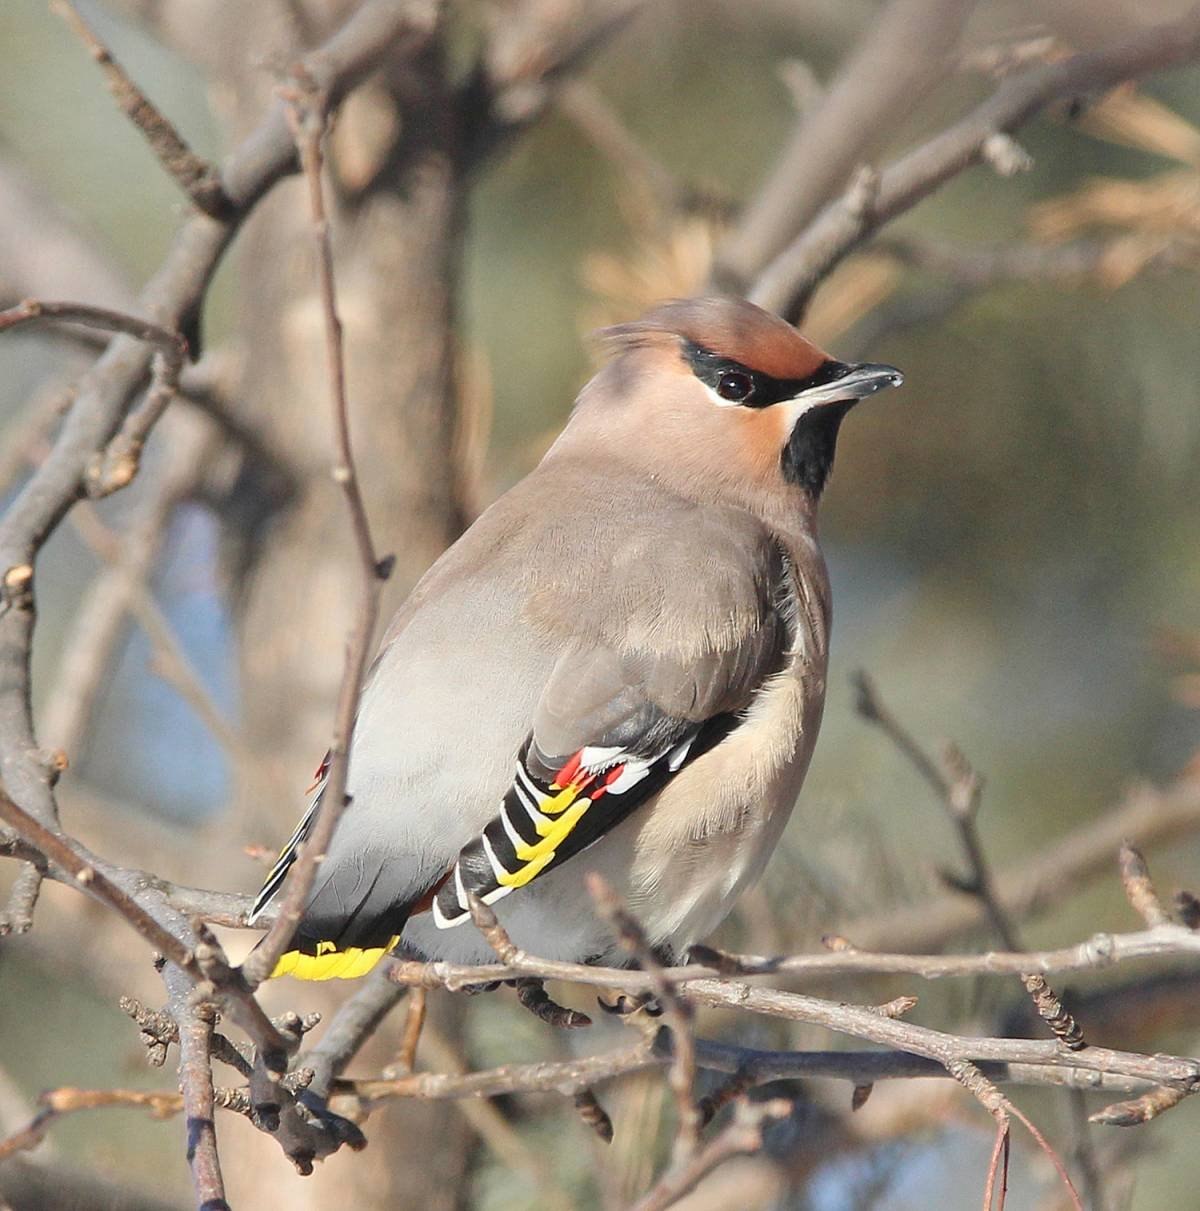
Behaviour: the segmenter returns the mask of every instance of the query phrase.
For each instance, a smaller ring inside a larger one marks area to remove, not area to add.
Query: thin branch
[[[963,118],[881,172],[878,191],[870,208],[857,210],[846,195],[826,205],[811,223],[759,273],[748,296],[763,307],[793,316],[802,312],[817,283],[843,258],[887,222],[911,208],[961,171],[983,160],[996,135],[1009,135],[1057,100],[1105,90],[1125,80],[1188,63],[1200,56],[1200,5],[1177,20],[1141,32],[1122,43],[1031,68],[1006,78],[992,95]]]
[[[1125,1127],[1140,1125],[1149,1121],[1177,1105],[1188,1095],[1178,1088],[1165,1086],[1152,1089],[1135,1099],[1110,1105],[1088,1117],[1090,1122],[1104,1125]]]
[[[954,745],[947,745],[940,760],[933,759],[883,702],[873,681],[861,669],[853,677],[859,714],[882,730],[935,790],[957,832],[971,872],[966,880],[954,880],[957,889],[975,897],[980,901],[996,934],[1009,951],[1021,950],[1015,926],[999,901],[990,867],[984,853],[977,822],[983,782],[962,753]]]
[[[50,9],[65,21],[82,42],[103,73],[109,90],[121,110],[140,131],[163,167],[198,209],[218,220],[228,216],[233,204],[225,194],[218,171],[191,150],[173,125],[153,104],[130,78],[108,49],[87,24],[69,0],[51,0]]]
[[[774,1099],[758,1103],[740,1102],[730,1123],[700,1149],[689,1152],[679,1158],[664,1172],[647,1193],[634,1204],[632,1211],[663,1211],[692,1190],[708,1174],[734,1156],[758,1152],[762,1148],[764,1127],[770,1122],[787,1116],[791,1110],[791,1103],[785,1099]]]
[[[90,459],[86,472],[86,487],[91,496],[102,497],[128,485],[138,472],[142,448],[151,429],[177,394],[181,374],[189,347],[182,335],[145,320],[109,309],[74,303],[26,300],[0,313],[0,331],[25,323],[51,321],[82,325],[89,328],[128,335],[155,345],[160,351],[153,364],[150,385],[143,403],[126,418],[119,432],[106,449]]]
[[[675,1101],[677,1122],[672,1166],[682,1165],[692,1157],[699,1145],[702,1115],[695,1099],[696,1050],[691,1008],[680,996],[649,944],[639,923],[611,886],[596,872],[586,877],[587,888],[600,916],[613,930],[621,944],[636,960],[648,979],[651,991],[658,1000],[671,1030],[673,1059],[669,1072],[668,1083]]]
[[[1168,1070],[1175,1075],[1159,1083],[1177,1085],[1192,1091],[1200,1084],[1200,1061],[1182,1057],[1150,1056],[1095,1047],[1069,1053],[1055,1041],[972,1038],[952,1035],[912,1023],[883,1017],[864,1007],[827,1001],[789,992],[754,987],[730,981],[697,981],[686,985],[681,994],[699,1006],[731,1008],[819,1026],[933,1059],[939,1062],[990,1060],[999,1062],[1044,1063],[1053,1066],[1069,1066],[1154,1080],[1158,1074]]]
[[[786,244],[809,224],[822,206],[847,183],[862,162],[929,92],[943,82],[974,4],[969,0],[893,0],[869,24],[861,42],[846,59],[820,102],[802,115],[788,144],[780,153],[767,180],[755,192],[731,234],[720,248],[715,276],[718,283],[739,291],[746,289]]]
[[[181,334],[142,318],[113,310],[80,303],[27,299],[0,312],[0,331],[26,324],[45,322],[56,322],[81,325],[88,328],[127,335],[154,346],[178,372],[187,356],[188,346]]]
[[[1142,784],[1132,787],[1120,802],[1032,856],[1026,856],[996,875],[996,893],[1005,911],[1017,920],[1035,914],[1064,899],[1088,877],[1111,871],[1112,859],[1125,839],[1133,836],[1143,845],[1161,844],[1200,830],[1200,778],[1186,776],[1161,789]],[[980,902],[952,891],[908,905],[893,905],[885,911],[841,921],[839,926],[865,950],[934,951],[987,920]]]
[[[35,863],[29,862],[21,866],[9,892],[8,900],[0,914],[0,938],[10,935],[25,933],[31,928],[33,916],[42,886],[44,875]]]
[[[404,1027],[396,1059],[384,1069],[383,1076],[387,1079],[410,1074],[415,1071],[417,1050],[426,1021],[428,992],[424,989],[418,988],[410,990]]]
[[[1151,879],[1148,866],[1141,852],[1128,842],[1124,842],[1119,852],[1119,866],[1123,888],[1131,906],[1146,923],[1148,927],[1153,928],[1170,923],[1170,918],[1163,908]]]
[[[158,952],[184,970],[198,976],[199,972],[193,951],[173,934],[105,874],[84,859],[66,839],[53,833],[18,806],[4,791],[0,790],[0,817],[41,855],[67,873],[82,890],[115,910]]]
[[[194,1003],[192,983],[183,971],[167,971],[165,978],[170,994],[170,1011],[178,1026],[180,1054],[179,1075],[182,1100],[187,1120],[187,1155],[199,1211],[229,1211],[217,1147],[213,1077],[211,1059],[214,1014],[212,1008]]]
[[[465,1074],[424,1072],[392,1078],[339,1079],[333,1086],[334,1104],[365,1113],[396,1097],[430,1100],[534,1094],[573,1095],[624,1075],[671,1064],[670,1052],[649,1035],[628,1046],[585,1058],[506,1065]],[[736,1078],[730,1096],[757,1085],[792,1079],[833,1079],[859,1086],[890,1080],[951,1077],[942,1063],[903,1050],[864,1050],[771,1052],[702,1039],[696,1040],[698,1067]],[[977,1060],[976,1065],[991,1081],[1028,1087],[1060,1088],[1142,1094],[1155,1087],[1152,1080],[1081,1068],[1014,1061],[993,1062]]]
[[[243,974],[252,989],[269,976],[291,940],[347,800],[346,791],[350,751],[361,690],[371,652],[383,583],[390,571],[391,561],[378,559],[355,467],[349,428],[349,406],[346,392],[342,325],[337,312],[332,247],[323,194],[321,144],[325,127],[327,100],[311,77],[298,70],[284,94],[307,185],[313,236],[318,256],[318,279],[324,319],[327,367],[335,436],[332,476],[344,494],[359,562],[357,617],[348,644],[319,812],[286,881],[283,899],[271,930],[243,965]]]
[[[157,952],[189,975],[193,982],[213,982],[213,992],[230,1015],[255,1042],[266,1066],[278,1071],[286,1070],[286,1055],[294,1045],[279,1033],[243,984],[228,967],[218,949],[211,954],[209,963],[201,962],[197,952],[169,930],[132,895],[123,889],[90,855],[85,857],[81,847],[48,829],[17,805],[6,792],[0,789],[0,817],[44,860],[59,868],[81,890],[118,912]]]
[[[1200,955],[1200,935],[1182,926],[1171,924],[1125,934],[1099,933],[1079,944],[1044,951],[917,955],[851,950],[777,957],[750,955],[722,955],[720,967],[701,963],[664,969],[663,976],[676,986],[733,975],[750,976],[775,975],[826,977],[854,974],[910,974],[926,979],[1100,970],[1134,958]],[[514,946],[505,963],[469,965],[398,960],[390,969],[391,978],[402,984],[460,990],[467,986],[531,976],[603,987],[619,987],[634,993],[655,992],[655,978],[645,972],[540,959]]]
[[[179,1093],[122,1089],[102,1090],[89,1090],[70,1087],[63,1087],[43,1093],[37,1100],[41,1108],[28,1125],[0,1142],[0,1163],[20,1152],[32,1150],[40,1144],[56,1121],[66,1115],[81,1111],[104,1108],[145,1108],[155,1118],[171,1117],[182,1109],[182,1099]]]

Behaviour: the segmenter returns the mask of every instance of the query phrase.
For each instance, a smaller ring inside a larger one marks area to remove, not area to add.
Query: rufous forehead
[[[736,299],[710,298],[667,303],[651,311],[640,321],[625,329],[675,335],[721,357],[728,358],[749,368],[779,379],[801,379],[811,374],[829,359],[827,354],[783,320],[744,300]]]

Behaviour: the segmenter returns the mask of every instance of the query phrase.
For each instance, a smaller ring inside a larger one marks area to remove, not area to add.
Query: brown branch
[[[1087,1045],[1081,1030],[1071,1013],[1066,1010],[1042,975],[1034,973],[1024,973],[1021,978],[1033,1002],[1035,1010],[1040,1018],[1045,1021],[1056,1038],[1069,1050],[1078,1051]]]
[[[996,135],[1010,135],[1055,101],[1107,89],[1123,81],[1190,62],[1200,56],[1200,7],[1194,7],[1180,19],[1141,32],[1118,45],[1078,54],[1062,61],[1036,66],[1008,77],[987,100],[954,124],[882,171],[876,195],[869,209],[856,208],[847,196],[827,204],[806,228],[758,274],[748,297],[766,308],[790,315],[801,314],[814,288],[837,263],[891,219],[908,210],[959,173],[983,160]]]
[[[586,878],[586,886],[599,915],[614,932],[621,944],[637,962],[645,975],[671,1029],[673,1059],[669,1072],[668,1083],[675,1102],[677,1122],[672,1167],[682,1165],[691,1158],[698,1148],[703,1116],[695,1100],[696,1051],[691,1008],[681,996],[655,955],[639,923],[611,886],[599,874],[592,872]]]
[[[243,983],[236,978],[217,950],[208,966],[200,962],[196,949],[192,949],[116,881],[119,877],[130,878],[129,872],[103,864],[61,835],[55,834],[18,806],[7,793],[0,789],[0,817],[45,861],[60,869],[75,886],[119,913],[155,950],[186,973],[195,983],[213,981],[213,992],[227,1012],[255,1042],[266,1066],[278,1071],[286,1069],[286,1055],[293,1045],[275,1029]]]
[[[1119,852],[1119,866],[1123,888],[1131,906],[1151,929],[1170,922],[1170,918],[1163,908],[1151,879],[1148,866],[1141,852],[1128,842],[1124,842]]]
[[[332,247],[323,193],[321,144],[325,128],[327,100],[312,77],[297,69],[293,83],[282,90],[307,185],[313,236],[318,257],[318,280],[323,313],[330,397],[334,424],[334,451],[332,478],[343,490],[359,562],[357,617],[348,644],[319,812],[289,874],[276,919],[264,939],[243,965],[243,975],[252,989],[268,977],[290,942],[347,800],[346,790],[350,750],[360,695],[373,643],[383,582],[390,572],[391,560],[378,559],[355,467],[349,428],[349,407],[346,391],[342,325],[337,310]]]
[[[158,952],[184,970],[199,975],[193,951],[106,875],[82,857],[66,839],[53,833],[18,806],[4,791],[0,789],[0,818],[47,860],[65,871],[83,891],[115,910]]]
[[[63,1116],[81,1111],[104,1108],[146,1108],[155,1119],[171,1117],[182,1109],[182,1098],[178,1093],[122,1089],[102,1090],[89,1090],[70,1087],[62,1087],[42,1094],[38,1100],[41,1108],[29,1124],[0,1142],[0,1163],[20,1152],[31,1150],[39,1145],[55,1122]]]
[[[957,1036],[874,1014],[869,1008],[828,1001],[779,990],[759,988],[730,981],[701,981],[688,984],[681,994],[699,1006],[731,1008],[819,1026],[926,1057],[941,1062],[990,1060],[998,1062],[1043,1063],[1155,1080],[1157,1074],[1168,1071],[1175,1075],[1159,1083],[1178,1085],[1191,1091],[1200,1084],[1200,1062],[1182,1057],[1150,1056],[1095,1047],[1068,1053],[1056,1042],[1024,1040],[973,1038]]]
[[[633,1205],[632,1211],[663,1211],[692,1190],[709,1173],[734,1156],[757,1152],[762,1148],[764,1127],[770,1122],[787,1116],[791,1109],[791,1103],[783,1098],[758,1103],[740,1102],[731,1122],[700,1149],[691,1151],[676,1159],[655,1183],[653,1187]]]
[[[48,322],[75,324],[102,331],[124,334],[155,346],[168,362],[179,369],[187,356],[188,346],[181,334],[142,318],[113,310],[80,303],[27,299],[0,312],[0,331],[26,324]]]
[[[180,1055],[179,1075],[183,1106],[187,1121],[187,1155],[198,1207],[202,1211],[229,1211],[217,1147],[212,1061],[213,1011],[211,1007],[193,1003],[193,985],[184,972],[170,969],[165,976],[170,996],[170,1011],[178,1027]]]
[[[665,969],[664,976],[677,986],[734,975],[751,976],[774,975],[828,977],[855,974],[908,974],[931,980],[952,977],[997,976],[1099,970],[1133,959],[1200,954],[1200,936],[1182,926],[1172,924],[1125,934],[1100,933],[1081,943],[1051,950],[1023,952],[992,951],[979,954],[902,954],[855,950],[776,957],[749,955],[723,955],[720,967],[699,963]],[[634,993],[654,992],[654,978],[645,972],[540,959],[514,946],[504,964],[455,965],[445,962],[397,961],[390,969],[391,978],[401,984],[459,990],[469,986],[530,976],[602,987],[619,987]]]
[[[25,933],[31,928],[33,915],[42,885],[44,875],[35,863],[29,862],[21,866],[9,892],[8,900],[0,914],[0,938],[10,935]]]
[[[1021,859],[996,876],[996,894],[1004,910],[1016,920],[1033,915],[1066,898],[1086,878],[1111,871],[1112,857],[1126,838],[1135,837],[1144,846],[1165,842],[1200,830],[1200,778],[1185,777],[1162,789],[1139,784],[1130,790],[1122,802],[1033,855]],[[839,926],[865,950],[933,951],[985,921],[985,913],[979,901],[950,892],[909,905],[893,905],[884,912],[842,921]]]
[[[820,102],[803,114],[790,141],[779,155],[768,179],[755,193],[719,253],[715,279],[720,284],[741,293],[835,193],[846,185],[863,160],[875,151],[885,135],[896,128],[929,91],[943,82],[973,4],[968,0],[893,0],[868,26],[859,46],[848,56]]]
[[[1000,903],[991,870],[984,853],[977,822],[983,782],[962,753],[952,743],[946,746],[940,760],[934,760],[883,702],[873,681],[861,669],[853,677],[859,715],[882,730],[936,792],[957,832],[970,869],[967,880],[951,880],[957,889],[977,898],[983,906],[994,931],[1009,951],[1021,949],[1013,922]]]
[[[125,334],[155,345],[160,351],[153,364],[150,385],[143,403],[126,418],[119,432],[109,445],[90,460],[86,472],[86,487],[91,496],[101,497],[128,485],[137,473],[142,449],[149,432],[176,394],[188,347],[182,335],[134,316],[84,304],[27,300],[0,313],[0,331],[25,323],[48,320],[81,325],[98,330]]]
[[[1135,1099],[1113,1104],[1089,1116],[1089,1122],[1106,1125],[1126,1127],[1140,1125],[1147,1122],[1177,1105],[1187,1096],[1185,1092],[1175,1087],[1156,1087]]]
[[[160,112],[130,78],[108,49],[87,24],[69,0],[51,0],[50,9],[65,21],[82,42],[103,73],[109,90],[121,110],[139,130],[163,167],[198,209],[218,220],[228,217],[232,204],[225,194],[219,174],[215,168],[193,152],[170,121]]]
[[[425,1072],[391,1078],[337,1080],[332,1087],[336,1105],[365,1113],[396,1097],[435,1100],[527,1094],[574,1095],[601,1083],[651,1068],[666,1067],[672,1062],[670,1052],[648,1036],[633,1044],[586,1058],[507,1065],[464,1074]],[[897,1050],[859,1050],[776,1052],[760,1051],[709,1040],[696,1040],[698,1067],[732,1076],[728,1098],[718,1094],[714,1110],[749,1087],[781,1080],[827,1078],[864,1086],[883,1081],[951,1077],[944,1064],[932,1059]],[[1060,1088],[1140,1094],[1155,1086],[1152,1079],[1071,1067],[1069,1058],[1063,1065],[1051,1065],[1038,1062],[976,1060],[975,1064],[992,1082],[1039,1088]]]
[[[410,990],[404,1028],[395,1061],[384,1070],[383,1075],[386,1080],[415,1072],[417,1050],[426,1019],[428,992],[424,989],[417,988]]]

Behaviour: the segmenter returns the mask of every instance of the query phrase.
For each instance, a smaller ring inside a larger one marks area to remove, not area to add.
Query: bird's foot
[[[519,1003],[542,1021],[559,1028],[574,1029],[590,1026],[592,1022],[588,1015],[560,1005],[553,1001],[544,990],[543,980],[531,977],[521,977],[514,982]]]

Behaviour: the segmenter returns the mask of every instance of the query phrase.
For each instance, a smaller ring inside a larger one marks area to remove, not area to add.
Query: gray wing
[[[782,668],[790,639],[785,609],[780,608],[788,569],[775,548],[737,551],[749,576],[730,575],[727,595],[692,591],[692,616],[689,621],[679,582],[624,580],[625,597],[635,605],[617,627],[608,611],[599,612],[591,643],[569,649],[557,662],[533,714],[532,727],[517,756],[512,781],[491,820],[462,851],[433,902],[435,924],[448,929],[469,919],[468,892],[490,904],[529,884],[595,843],[661,790],[679,771],[731,734],[765,678]]]

